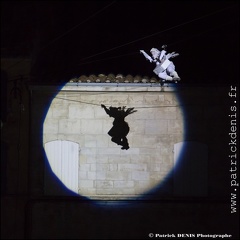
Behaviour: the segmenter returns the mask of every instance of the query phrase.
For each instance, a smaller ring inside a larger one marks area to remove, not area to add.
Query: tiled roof
[[[109,74],[107,75],[103,74],[93,75],[94,74],[87,76],[86,75],[82,75],[79,77],[70,79],[69,82],[72,83],[77,82],[82,83],[80,82],[87,83],[130,83],[159,83],[159,81],[158,79],[154,77],[150,78],[147,76],[143,76],[143,77],[139,75],[134,76],[130,75],[131,74],[125,76],[121,74],[113,75],[115,74]]]

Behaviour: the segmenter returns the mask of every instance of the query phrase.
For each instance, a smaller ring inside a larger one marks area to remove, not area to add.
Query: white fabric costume
[[[156,75],[158,75],[158,77],[164,80],[172,81],[172,80],[177,81],[181,80],[180,79],[175,69],[175,66],[172,61],[169,60],[169,59],[179,55],[179,54],[174,52],[167,54],[165,48],[166,48],[166,44],[162,46],[163,50],[161,51],[157,50],[159,49],[153,48],[150,51],[152,55],[152,57],[145,53],[145,51],[141,50],[139,51],[151,62],[155,62],[156,64],[156,66],[154,70],[153,70]]]

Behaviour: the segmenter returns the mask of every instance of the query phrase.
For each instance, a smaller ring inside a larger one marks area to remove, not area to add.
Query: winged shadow
[[[121,145],[123,150],[126,149],[126,150],[129,149],[129,144],[127,138],[128,137],[126,137],[130,130],[128,123],[125,121],[125,117],[137,111],[138,110],[134,110],[134,108],[127,108],[126,110],[126,106],[120,107],[111,107],[107,108],[105,105],[101,104],[101,106],[109,116],[114,118],[113,125],[113,127],[109,130],[108,134],[112,137],[111,140],[113,142],[119,145]]]

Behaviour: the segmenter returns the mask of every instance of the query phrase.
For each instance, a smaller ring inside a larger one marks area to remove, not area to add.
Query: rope
[[[95,13],[93,14],[83,21],[70,29],[58,37],[52,40],[51,42],[41,49],[40,50],[40,51],[46,48],[50,45],[58,40],[72,31],[77,28],[82,24],[86,22],[101,12],[115,3],[117,1],[114,1],[112,2]]]
[[[80,61],[84,61],[85,60],[102,54],[131,44],[148,38],[155,36],[161,33],[166,32],[173,29],[183,26],[190,23],[207,17],[223,11],[229,8],[235,7],[237,5],[235,5],[222,9],[218,10],[212,13],[207,14],[197,18],[185,22],[166,29],[143,37],[126,43],[109,49],[92,55],[81,59]],[[114,1],[97,12],[82,22],[72,28],[63,34],[56,38],[51,42],[47,45],[40,50],[42,50],[49,46],[51,44],[67,34],[76,28],[80,25],[96,15],[102,11],[116,2],[117,1]],[[85,63],[81,63],[77,65],[79,65],[88,64],[93,62],[106,60],[107,59],[103,59],[101,60],[97,60]],[[116,58],[128,55],[127,53],[126,55],[122,55],[110,58],[106,58],[109,59]],[[8,69],[20,63],[23,60],[20,60],[20,61],[9,67]],[[135,53],[130,53],[133,54]]]
[[[101,104],[92,103],[83,101],[68,99],[67,98],[55,97],[55,98],[63,100],[76,102],[92,105],[101,106]],[[134,109],[147,108],[155,108],[170,107],[178,107],[182,105],[173,105],[169,106],[163,105],[165,106],[153,106],[149,107],[145,106],[147,107],[142,106],[138,107],[134,107]]]
[[[109,49],[92,55],[84,58],[79,61],[81,61],[97,56],[110,51],[126,46],[131,44],[157,35],[161,33],[166,32],[173,29],[177,28],[190,23],[207,17],[215,14],[229,8],[234,7],[232,6],[229,7],[215,11],[215,12],[207,14],[197,18],[182,23],[166,29],[146,36],[132,41],[126,43]]]

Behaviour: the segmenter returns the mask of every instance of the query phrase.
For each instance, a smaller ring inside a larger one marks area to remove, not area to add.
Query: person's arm
[[[101,107],[104,108],[105,112],[111,117],[110,112],[109,108],[108,110],[107,107],[103,104],[101,104]]]
[[[141,52],[145,57],[145,58],[151,62],[154,60],[143,50],[140,50],[140,54]]]
[[[134,110],[134,106],[133,108],[128,108],[125,113],[125,117],[126,116],[135,112],[137,112],[137,110]]]
[[[172,52],[172,53],[167,54],[166,57],[168,59],[173,58],[180,55],[179,54],[179,53]]]

